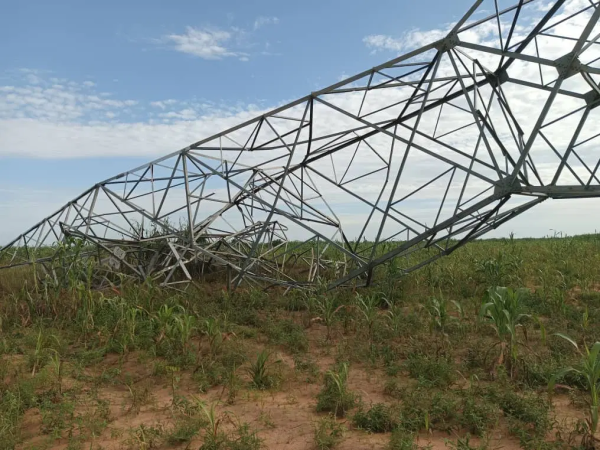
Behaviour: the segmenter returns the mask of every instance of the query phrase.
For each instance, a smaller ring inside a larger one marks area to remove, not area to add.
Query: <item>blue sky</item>
[[[418,2],[405,0],[381,0],[375,3],[355,0],[265,1],[83,1],[24,0],[4,3],[0,23],[0,141],[0,215],[12,219],[0,232],[0,244],[44,217],[84,189],[97,182],[166,153],[172,152],[194,141],[396,56],[414,45],[434,40],[434,32],[461,17],[473,2],[469,0],[430,0]],[[543,235],[553,226],[567,232],[593,231],[593,223],[588,228],[572,227],[565,222],[540,226],[534,234]],[[519,225],[527,235],[528,225]]]

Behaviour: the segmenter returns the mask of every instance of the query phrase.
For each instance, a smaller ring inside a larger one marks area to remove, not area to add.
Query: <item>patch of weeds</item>
[[[170,430],[166,436],[166,442],[171,445],[178,445],[190,441],[199,434],[202,427],[206,425],[206,421],[199,417],[185,417],[185,416],[178,419],[174,425],[173,429]]]
[[[325,450],[332,449],[341,442],[344,432],[344,428],[342,424],[337,423],[334,416],[329,416],[321,419],[316,423],[314,433],[314,440],[316,449],[321,450]]]
[[[454,395],[439,392],[434,395],[431,400],[431,404],[429,410],[429,427],[439,430],[448,432],[455,428],[458,417],[459,405]]]
[[[428,392],[426,393],[419,389],[407,391],[407,393],[403,400],[399,415],[400,419],[399,427],[406,431],[412,432],[427,431],[431,430],[450,431],[456,426],[458,418],[458,403],[455,397],[449,394],[436,393],[432,395]]]
[[[456,441],[452,441],[447,439],[445,441],[446,446],[452,450],[483,450],[487,449],[488,445],[486,441],[481,442],[478,446],[471,443],[471,437],[468,433],[463,437],[459,437]]]
[[[197,402],[203,413],[203,418],[207,420],[204,429],[204,441],[199,450],[259,450],[263,444],[254,431],[251,431],[248,424],[238,424],[234,430],[230,432],[223,431],[221,425],[226,421],[232,422],[229,413],[225,412],[220,414],[216,412],[214,402],[208,407],[201,402]]]
[[[499,398],[499,405],[507,418],[509,423],[509,430],[520,439],[522,447],[531,448],[532,444],[544,438],[551,429],[553,425],[550,415],[550,405],[545,399],[535,394],[524,395],[520,395],[514,392],[506,392]]]
[[[471,395],[467,395],[463,400],[462,407],[462,413],[459,420],[461,426],[477,436],[481,437],[495,425],[498,419],[499,413],[498,409],[496,405],[483,399],[475,397]]]
[[[272,344],[285,346],[284,347],[292,353],[303,353],[307,351],[309,347],[308,337],[305,331],[301,325],[297,324],[291,320],[286,319],[284,320],[268,320],[262,323],[261,324],[261,329],[267,336]]]
[[[327,371],[325,375],[324,386],[317,396],[317,411],[331,412],[336,416],[343,417],[347,411],[354,407],[356,402],[356,396],[353,392],[349,390],[347,385],[349,370],[349,365],[346,363],[342,363],[336,369]]]
[[[203,360],[196,368],[193,373],[193,378],[198,384],[200,392],[205,392],[212,387],[221,384],[226,384],[230,381],[231,373],[245,361],[246,357],[239,343],[233,343],[233,341],[227,341],[223,343],[222,349],[220,354],[211,359]]]
[[[270,412],[267,412],[261,411],[259,418],[259,419],[263,424],[266,427],[271,429],[276,428],[276,427],[275,423],[274,423]]]
[[[463,367],[469,371],[473,371],[477,369],[486,369],[487,366],[486,357],[487,352],[490,347],[490,344],[481,339],[469,344],[465,357],[463,360]]]
[[[107,352],[105,347],[100,347],[98,348],[94,348],[86,349],[82,350],[75,355],[76,360],[84,367],[87,367],[102,361]]]
[[[385,450],[420,450],[416,440],[415,434],[406,431],[398,428],[391,433],[390,440]]]
[[[450,359],[441,357],[437,358],[419,354],[412,354],[405,363],[410,377],[418,380],[420,385],[424,387],[448,387],[455,379],[454,366]]]
[[[251,430],[249,424],[245,423],[238,426],[234,432],[228,436],[227,440],[223,448],[227,450],[259,450],[262,446],[262,440],[257,436],[256,432]]]
[[[384,386],[384,394],[393,398],[397,399],[401,399],[405,394],[405,388],[399,385],[396,379],[392,378],[387,380]]]
[[[50,435],[55,438],[61,438],[63,431],[67,431],[68,427],[73,427],[74,409],[74,403],[67,401],[60,401],[56,402],[51,399],[45,398],[40,405],[40,411],[42,418],[42,424],[41,429],[42,433]]]
[[[277,381],[276,377],[270,373],[269,368],[271,364],[269,360],[271,354],[264,348],[257,356],[256,360],[252,362],[247,371],[251,377],[251,382],[252,386],[258,389],[268,389],[276,385]]]
[[[386,372],[387,376],[397,376],[403,367],[397,362],[400,358],[397,347],[386,344],[377,347],[377,353],[382,359]]]
[[[146,387],[137,386],[132,382],[127,382],[126,385],[129,391],[130,395],[130,404],[126,411],[128,413],[132,413],[135,415],[139,414],[142,407],[152,402],[154,398],[152,392]]]
[[[318,367],[314,360],[310,358],[302,358],[295,354],[294,359],[295,370],[301,373],[306,374],[306,383],[314,383],[317,379],[320,372]]]
[[[554,374],[558,371],[559,367],[555,360],[551,358],[545,358],[541,360],[535,360],[530,357],[526,357],[519,360],[518,362],[517,379],[530,388],[537,388],[546,387],[551,380]]]
[[[121,373],[121,369],[117,367],[107,369],[103,370],[98,378],[98,382],[104,384],[115,385],[119,383],[119,377]]]
[[[223,391],[226,387],[227,391],[227,403],[231,405],[235,402],[240,388],[242,384],[240,377],[237,374],[235,365],[229,372],[224,382]]]
[[[282,307],[286,310],[295,312],[302,311],[306,310],[308,306],[303,292],[299,290],[293,290],[284,297],[282,297]]]
[[[359,409],[353,417],[353,422],[356,427],[368,431],[376,433],[382,433],[392,431],[398,424],[397,413],[390,407],[382,403],[375,404],[368,410]]]
[[[141,423],[138,427],[130,431],[130,437],[125,442],[126,448],[133,450],[149,450],[154,449],[160,446],[163,440],[163,436],[164,430],[161,424],[150,426]]]

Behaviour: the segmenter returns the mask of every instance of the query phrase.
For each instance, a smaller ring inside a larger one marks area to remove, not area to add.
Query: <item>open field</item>
[[[66,286],[35,281],[29,267],[0,271],[0,449],[280,449],[378,449],[407,450],[430,447],[436,449],[553,449],[594,447],[599,394],[600,342],[600,235],[561,238],[477,241],[397,281],[393,264],[378,273],[378,284],[370,289],[340,289],[326,293],[243,290],[227,293],[221,280],[192,286],[184,293],[153,286],[129,284],[100,292],[91,290],[83,277],[72,277]]]

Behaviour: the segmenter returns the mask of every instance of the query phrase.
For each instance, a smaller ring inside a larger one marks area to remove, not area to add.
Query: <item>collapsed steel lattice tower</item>
[[[600,197],[599,164],[600,45],[599,2],[592,0],[522,0],[516,5],[500,9],[497,0],[477,0],[465,16],[446,30],[446,37],[157,160],[97,184],[0,250],[2,269],[37,262],[48,266],[56,255],[40,252],[72,235],[85,243],[80,257],[93,258],[96,275],[101,279],[117,272],[170,284],[192,279],[194,270],[227,269],[233,288],[243,281],[306,287],[325,274],[331,288],[353,282],[370,284],[374,268],[394,258],[402,273],[410,272],[450,252],[549,198]]]

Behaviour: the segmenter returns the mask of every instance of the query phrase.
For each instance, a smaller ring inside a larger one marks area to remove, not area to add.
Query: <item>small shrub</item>
[[[415,435],[402,429],[395,429],[392,433],[390,439],[387,450],[418,450],[418,446],[415,440]]]
[[[262,446],[262,440],[257,436],[256,432],[251,430],[248,424],[245,423],[238,426],[234,433],[229,435],[224,448],[228,450],[259,450]]]
[[[337,423],[334,416],[331,416],[322,418],[318,421],[315,427],[314,434],[315,447],[319,450],[325,450],[332,449],[339,444],[343,436],[344,429],[342,425]]]
[[[198,435],[202,427],[206,424],[202,419],[194,417],[184,417],[175,423],[174,428],[170,431],[166,437],[166,441],[171,445],[176,445],[191,441],[194,437]]]
[[[278,345],[282,345],[292,353],[303,353],[307,351],[309,346],[307,334],[301,325],[300,325],[288,319],[276,321],[270,320],[260,323],[261,329],[268,337],[272,344]]]
[[[482,399],[477,399],[471,395],[464,398],[462,406],[462,413],[460,417],[460,425],[475,435],[481,437],[490,429],[494,426],[498,418],[498,410],[495,405]]]
[[[382,403],[377,403],[370,408],[369,410],[365,411],[361,409],[354,414],[353,421],[355,426],[364,430],[376,433],[382,433],[391,431],[399,424],[394,411],[388,406]]]
[[[449,359],[443,358],[435,358],[428,356],[417,354],[413,354],[407,359],[406,366],[410,377],[418,380],[420,385],[426,387],[447,387],[453,382],[455,377],[453,364]]]
[[[500,407],[508,419],[510,431],[519,438],[523,447],[530,448],[532,442],[537,442],[545,437],[552,427],[552,420],[549,414],[550,406],[548,402],[543,398],[534,394],[526,395],[522,396],[513,392],[506,392],[499,400]]]
[[[315,382],[320,373],[319,368],[316,363],[311,359],[307,359],[296,356],[294,358],[295,371],[307,374],[306,380],[309,384]]]
[[[471,437],[467,432],[467,435],[463,437],[459,437],[456,441],[445,440],[446,446],[452,450],[485,450],[487,447],[487,443],[483,442],[476,446],[471,444]]]
[[[384,394],[393,398],[398,399],[402,398],[405,393],[405,389],[398,385],[398,381],[394,378],[387,380],[384,386]]]
[[[457,413],[459,406],[454,396],[446,394],[437,393],[432,396],[430,393],[424,393],[421,389],[417,389],[410,392],[404,397],[400,411],[400,418],[399,427],[405,431],[412,432],[418,432],[422,430],[428,431],[434,429],[444,431],[449,431],[456,426],[458,416]]]

